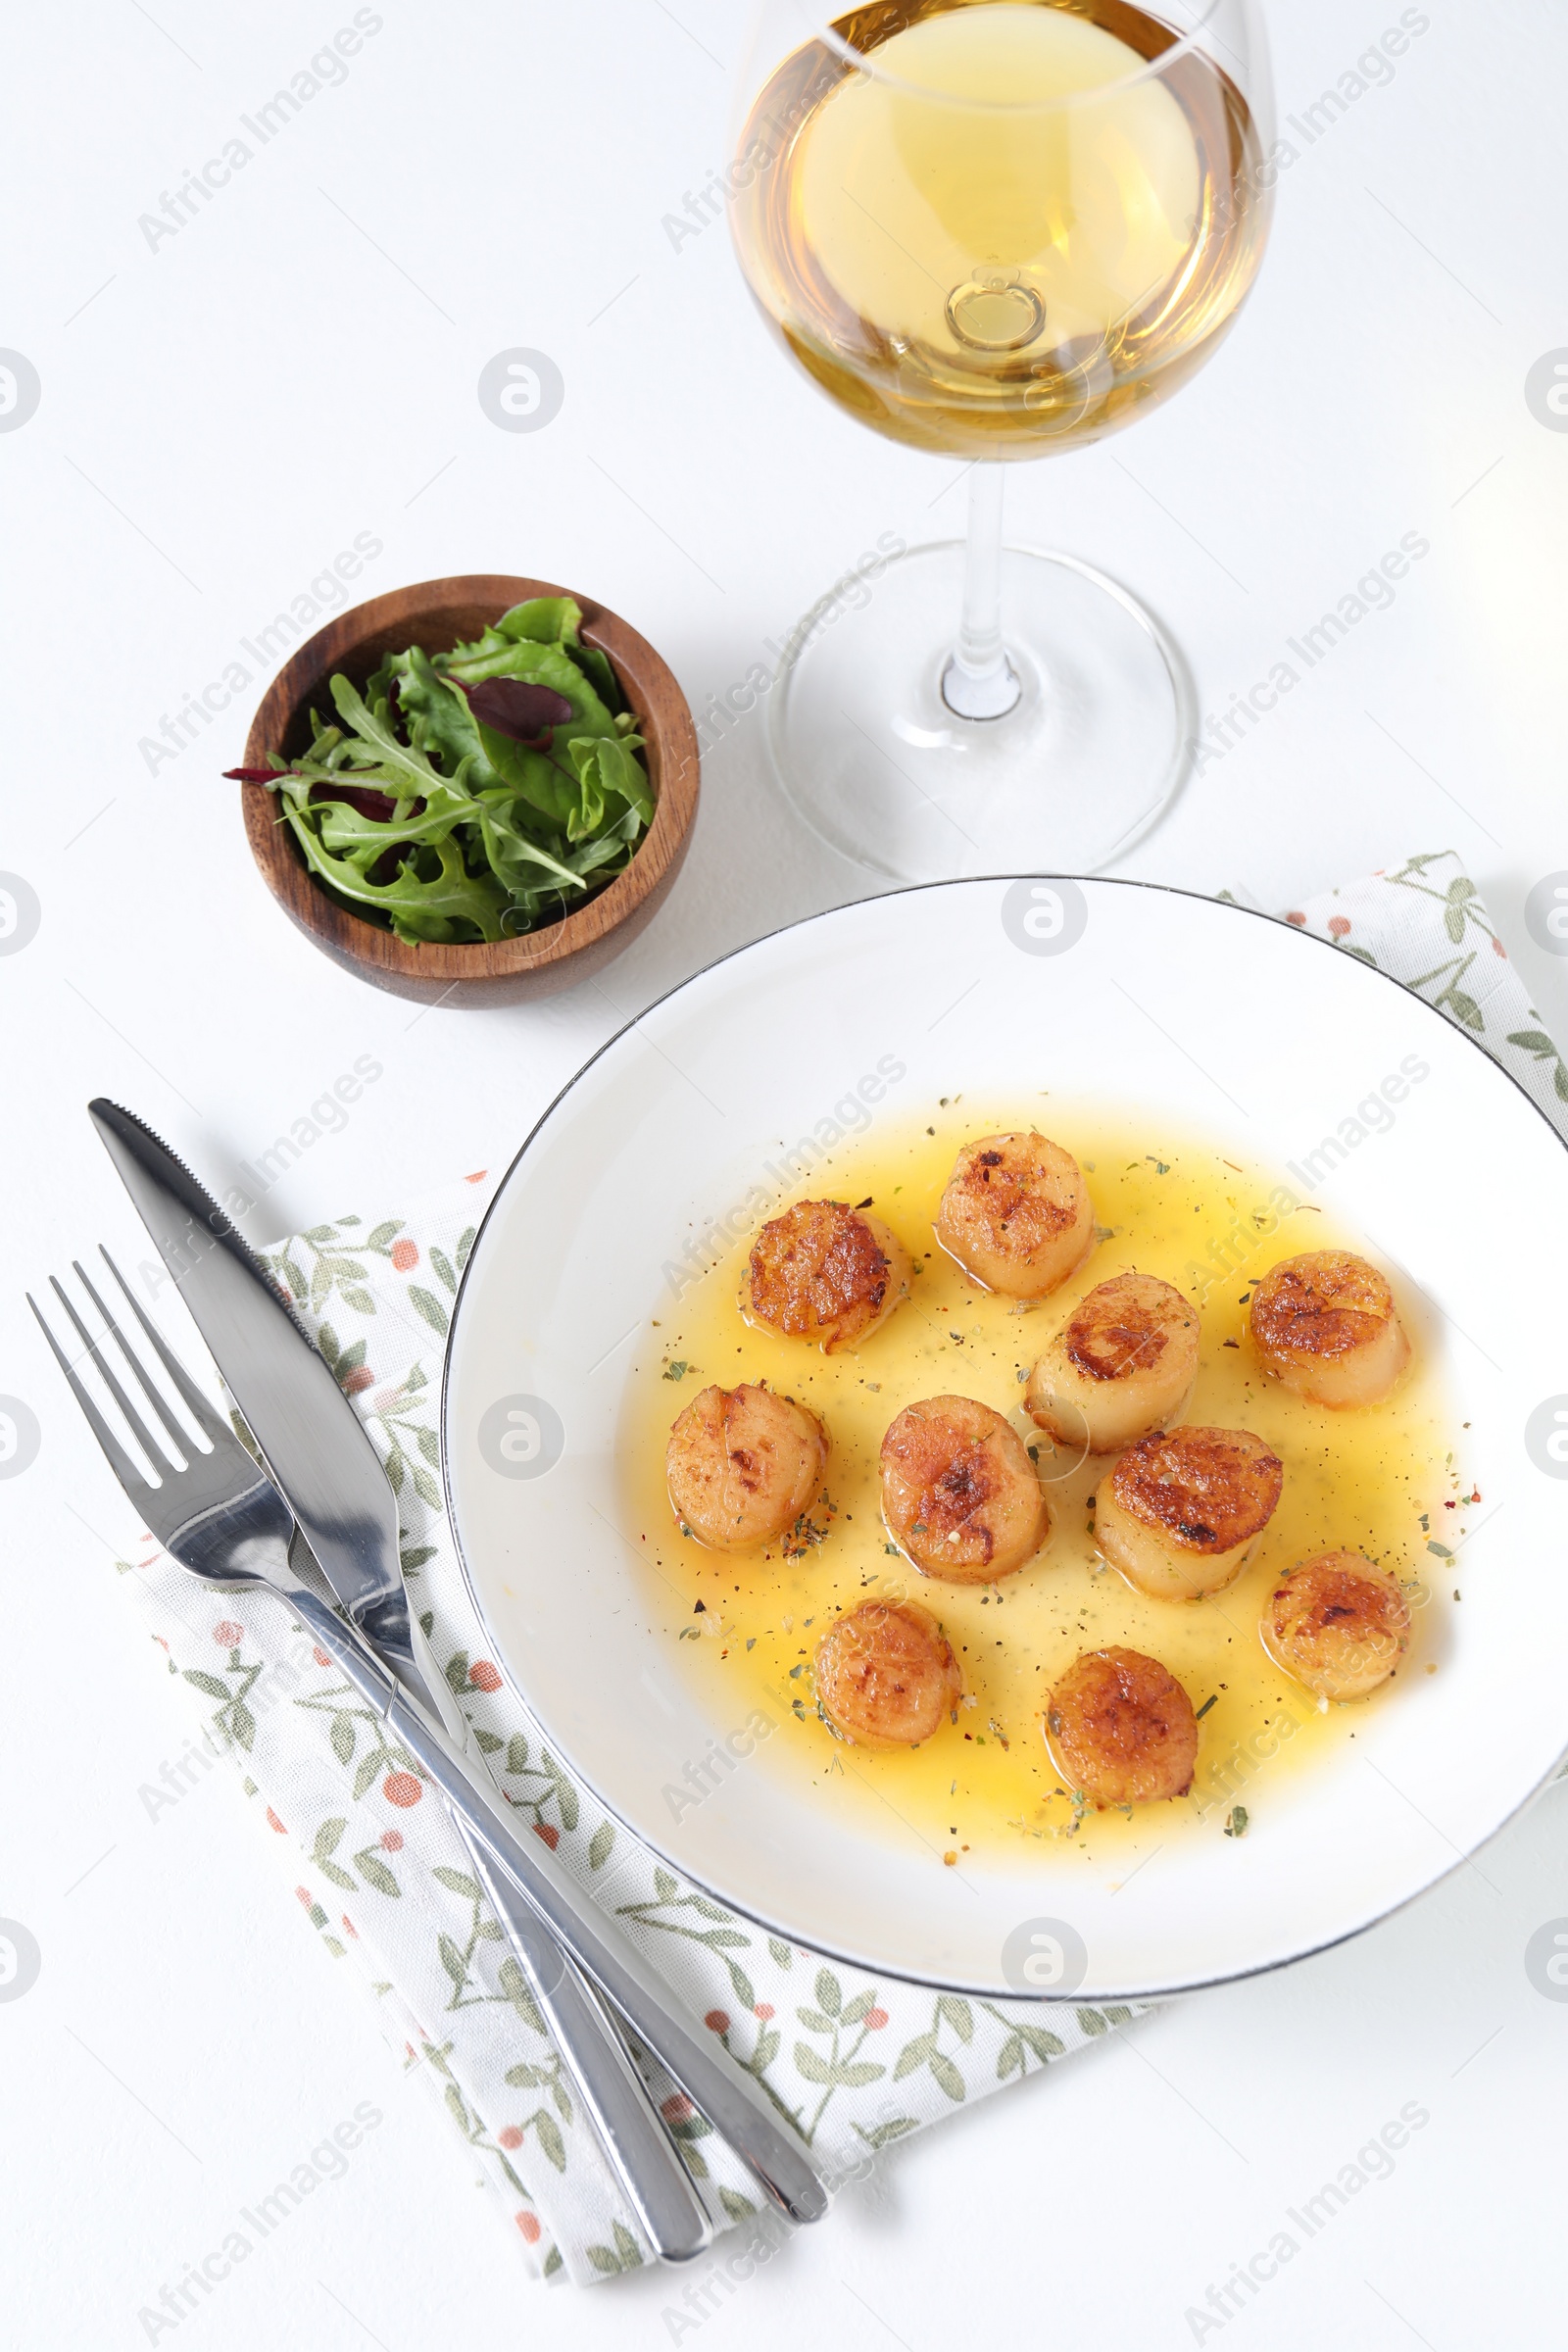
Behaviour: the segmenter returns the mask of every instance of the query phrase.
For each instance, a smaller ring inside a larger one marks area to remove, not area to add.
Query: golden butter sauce
[[[1467,1494],[1444,1390],[1438,1341],[1417,1296],[1391,1270],[1415,1360],[1395,1394],[1379,1407],[1341,1413],[1306,1403],[1262,1375],[1246,1331],[1251,1284],[1282,1257],[1361,1244],[1280,1172],[1237,1160],[1195,1134],[1048,1095],[982,1102],[963,1097],[842,1144],[768,1214],[806,1198],[872,1204],[916,1259],[911,1298],[860,1349],[831,1354],[746,1324],[737,1304],[749,1239],[682,1290],[641,1332],[623,1412],[621,1522],[645,1563],[650,1607],[720,1739],[759,1717],[770,1725],[745,1768],[787,1774],[874,1836],[913,1829],[938,1860],[1021,1851],[1079,1853],[1123,1874],[1171,1836],[1241,1835],[1288,1776],[1294,1781],[1437,1661]],[[1074,1464],[1022,1412],[1023,1377],[1088,1289],[1132,1269],[1161,1277],[1200,1304],[1201,1362],[1187,1421],[1253,1430],[1285,1462],[1283,1498],[1247,1569],[1227,1591],[1196,1603],[1156,1601],[1136,1592],[1095,1552],[1091,1497],[1111,1457]],[[878,1455],[883,1432],[906,1404],[945,1393],[976,1397],[1004,1413],[1037,1452],[1054,1517],[1051,1540],[1034,1561],[992,1588],[926,1579],[895,1548],[879,1514]],[[670,1424],[702,1387],[761,1381],[809,1407],[826,1423],[831,1448],[825,1495],[796,1534],[765,1553],[720,1556],[680,1532],[664,1491],[664,1447]],[[1033,1126],[1073,1152],[1087,1175],[1100,1238],[1078,1275],[1028,1310],[974,1284],[937,1244],[931,1224],[959,1145],[993,1133]],[[1042,1737],[1051,1686],[1080,1653],[1115,1643],[1158,1657],[1185,1686],[1201,1720],[1198,1768],[1190,1796],[1127,1813],[1077,1807]],[[959,1658],[967,1696],[956,1720],[914,1751],[873,1752],[836,1739],[816,1712],[810,1659],[833,1617],[867,1597],[908,1595],[936,1613]],[[1368,1701],[1327,1708],[1269,1661],[1258,1637],[1259,1612],[1278,1573],[1314,1553],[1357,1549],[1401,1577],[1414,1606],[1412,1643],[1394,1680]]]

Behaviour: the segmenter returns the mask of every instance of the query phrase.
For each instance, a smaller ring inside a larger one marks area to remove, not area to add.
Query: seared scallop
[[[1033,1419],[1062,1445],[1086,1446],[1091,1453],[1109,1453],[1166,1427],[1185,1410],[1198,1371],[1200,1332],[1198,1310],[1180,1292],[1156,1278],[1132,1272],[1108,1280],[1090,1292],[1035,1366],[1025,1392],[1025,1406]]]
[[[810,1505],[821,1490],[829,1445],[822,1423],[809,1410],[759,1384],[744,1384],[729,1392],[715,1385],[703,1390],[674,1421],[666,1446],[666,1486],[677,1517],[703,1544],[722,1551],[757,1549],[781,1537]]]
[[[1069,1152],[1032,1131],[995,1135],[962,1148],[940,1203],[935,1229],[943,1248],[979,1281],[992,1290],[1029,1300],[1053,1292],[1078,1268],[1094,1244],[1094,1212],[1080,1167]]]
[[[962,1695],[961,1674],[954,1652],[935,1618],[917,1603],[868,1600],[837,1619],[820,1641],[813,1658],[817,1695],[823,1713],[843,1739],[876,1749],[917,1745],[931,1737],[953,1714]]]
[[[1047,1706],[1046,1732],[1053,1758],[1071,1790],[1089,1797],[1099,1806],[1138,1803],[1184,1795],[1191,1787],[1199,1741],[1197,1719],[1186,1690],[1159,1661],[1128,1648],[1111,1647],[1081,1655],[1055,1685]]]
[[[1410,1348],[1387,1279],[1365,1259],[1348,1251],[1332,1250],[1302,1254],[1274,1266],[1255,1287],[1250,1311],[1251,1333],[1266,1371],[1314,1403],[1340,1408],[1372,1405],[1389,1395],[1409,1360]]]
[[[946,1395],[907,1406],[887,1429],[881,1447],[882,1509],[888,1529],[906,1555],[928,1576],[963,1584],[992,1583],[1017,1570],[1038,1551],[1051,1530],[1045,1494],[1022,1442],[1002,1415],[983,1402]]]
[[[819,1345],[825,1352],[856,1346],[885,1322],[908,1292],[911,1268],[907,1250],[881,1219],[833,1201],[799,1202],[763,1226],[751,1251],[740,1299],[748,1319],[781,1334]]]
[[[1265,1649],[1282,1668],[1322,1697],[1343,1701],[1364,1697],[1392,1675],[1408,1645],[1411,1618],[1404,1592],[1393,1574],[1353,1551],[1320,1554],[1286,1574],[1271,1592],[1262,1612],[1260,1631]]]
[[[1239,1573],[1280,1501],[1284,1466],[1261,1439],[1246,1431],[1188,1426],[1142,1440],[1123,1453],[1097,1492],[1096,1540],[1102,1553],[1134,1587],[1155,1598],[1194,1599],[1221,1590]]]

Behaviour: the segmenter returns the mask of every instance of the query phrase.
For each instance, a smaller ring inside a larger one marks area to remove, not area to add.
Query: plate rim
[[[702,963],[631,1015],[582,1061],[542,1109],[509,1161],[479,1221],[454,1298],[442,1366],[439,1422],[443,1496],[463,1583],[477,1620],[495,1649],[509,1691],[541,1736],[544,1728],[513,1672],[479,1596],[453,1503],[448,1470],[451,1371],[456,1336],[483,1237],[519,1163],[565,1099],[597,1063],[649,1016],[695,982],[771,941],[868,906],[935,891],[1009,885],[1018,881],[1069,882],[1076,886],[1145,892],[1176,898],[1265,924],[1339,957],[1340,945],[1264,910],[1192,889],[1128,876],[1006,873],[953,877],[875,892],[776,925]],[[986,1996],[1028,2002],[1039,2008],[1163,2002],[1190,1993],[1268,1976],[1348,1943],[1404,1911],[1473,1860],[1535,1803],[1563,1772],[1568,1746],[1568,1731],[1563,1746],[1545,1772],[1475,1845],[1455,1853],[1420,1886],[1365,1920],[1284,1956],[1151,1988],[1095,1993],[1081,1987],[1071,1994],[1009,1991]],[[697,1888],[748,1923],[794,1944],[796,1936],[787,1924],[763,1917],[713,1886],[625,1820],[588,1773],[573,1760],[572,1773],[619,1829]],[[1562,1152],[1568,1153],[1568,1140],[1518,1077],[1476,1038],[1393,974],[1354,956],[1358,971],[1395,989],[1470,1048],[1522,1098]],[[973,1984],[881,1964],[826,1941],[801,1947],[844,1967],[961,1998],[979,1997]]]

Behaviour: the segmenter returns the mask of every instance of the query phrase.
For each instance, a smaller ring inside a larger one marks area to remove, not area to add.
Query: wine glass
[[[793,631],[768,701],[769,747],[788,796],[819,836],[865,866],[904,882],[1013,870],[1096,871],[1125,851],[1182,782],[1198,725],[1182,656],[1154,616],[1119,583],[1072,556],[1003,544],[1003,464],[1077,448],[1130,422],[1183,384],[1215,349],[1256,275],[1271,212],[1271,97],[1257,0],[872,0],[829,22],[807,0],[760,0],[743,76],[726,193],[737,250],[753,294],[792,356],[828,394],[879,433],[970,464],[968,538],[873,557],[830,588]]]

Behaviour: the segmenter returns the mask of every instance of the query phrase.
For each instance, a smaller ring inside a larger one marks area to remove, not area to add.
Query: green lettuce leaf
[[[448,673],[471,686],[492,677],[513,677],[544,684],[564,696],[572,708],[571,731],[608,734],[615,730],[615,720],[588,677],[564,648],[526,640],[515,643],[503,642],[487,653],[470,658],[467,649],[458,648],[442,666]]]
[[[527,600],[510,609],[494,625],[496,633],[513,640],[532,640],[546,644],[576,644],[582,616],[580,608],[572,597]]]
[[[648,776],[633,748],[637,739],[615,735],[598,738],[573,737],[566,747],[583,789],[583,820],[570,838],[581,838],[604,824],[607,808],[612,821],[624,808],[634,809],[643,826],[653,822],[654,803]],[[595,813],[586,816],[591,802]]]
[[[602,703],[613,715],[618,716],[626,710],[625,700],[607,656],[597,648],[580,644],[572,644],[566,649],[571,660],[583,672],[595,689]]]
[[[398,705],[414,744],[452,776],[470,761],[469,781],[474,792],[488,789],[499,780],[485,760],[476,725],[469,712],[466,698],[436,670],[422,649],[415,647],[389,663],[398,681]]]

